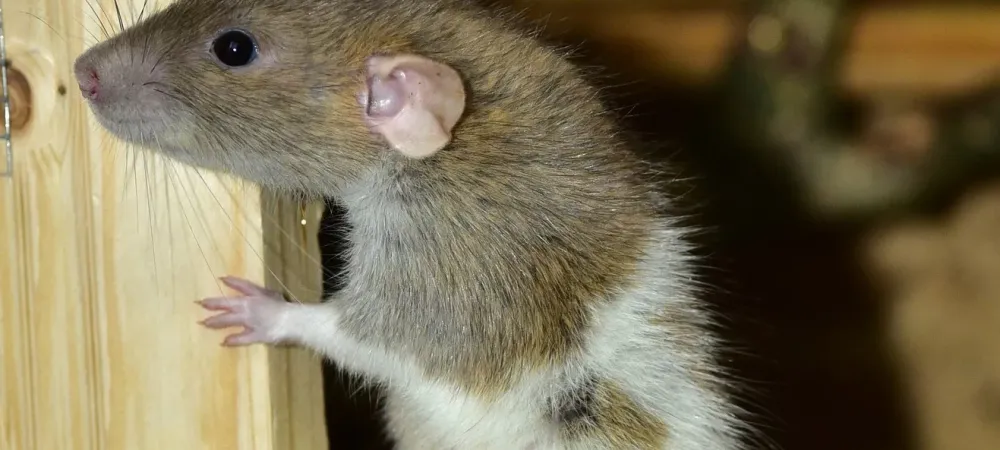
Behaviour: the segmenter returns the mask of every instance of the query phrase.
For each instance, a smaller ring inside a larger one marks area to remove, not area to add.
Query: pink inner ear
[[[372,77],[368,80],[369,91],[368,96],[367,110],[366,112],[369,117],[376,118],[385,118],[397,115],[404,106],[405,98],[403,97],[404,87],[400,86],[399,73],[397,71],[392,73],[386,78],[376,75]]]
[[[414,158],[424,158],[432,155],[450,143],[453,129],[464,112],[466,98],[464,85],[458,73],[447,65],[417,55],[374,56],[368,60],[367,92],[365,110],[366,119],[373,130],[387,140],[391,146],[405,155]]]

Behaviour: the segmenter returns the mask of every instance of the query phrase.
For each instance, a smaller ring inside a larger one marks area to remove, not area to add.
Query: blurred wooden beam
[[[972,87],[1000,72],[1000,4],[961,5],[927,4],[862,6],[857,9],[841,68],[841,85],[847,94],[866,96],[890,90],[925,95],[947,94]],[[657,2],[646,0],[619,2],[604,0],[509,0],[533,17],[541,18],[550,30],[594,43],[610,61],[653,78],[697,84],[712,82],[720,75],[736,41],[746,1],[713,1],[708,5],[685,1]]]
[[[986,6],[887,7],[862,11],[851,35],[843,69],[843,85],[849,90],[864,92],[889,89],[900,89],[929,92],[963,90],[996,76],[1000,65],[1000,4]]]

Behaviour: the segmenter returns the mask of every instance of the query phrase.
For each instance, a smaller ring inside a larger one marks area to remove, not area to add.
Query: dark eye
[[[216,38],[212,45],[212,51],[221,63],[230,67],[238,67],[247,65],[253,61],[257,55],[257,45],[252,36],[242,31],[234,30],[224,33]]]

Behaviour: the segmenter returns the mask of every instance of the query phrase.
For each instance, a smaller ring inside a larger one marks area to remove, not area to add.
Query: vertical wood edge
[[[318,233],[323,204],[308,204],[264,190],[261,194],[262,226],[264,240],[267,287],[284,292],[292,299],[304,302],[318,302],[322,300],[322,268],[318,242]],[[274,432],[274,450],[326,450],[328,446],[325,419],[321,359],[304,348],[269,348],[270,384]]]

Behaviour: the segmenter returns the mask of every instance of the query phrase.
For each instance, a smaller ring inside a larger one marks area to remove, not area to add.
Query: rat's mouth
[[[135,110],[131,108],[117,108],[113,105],[88,101],[89,106],[94,116],[100,125],[111,134],[124,142],[158,149],[162,148],[168,144],[171,129],[164,116],[154,111]]]
[[[91,105],[95,117],[102,127],[116,137],[126,142],[143,145],[147,145],[153,143],[157,140],[157,132],[156,127],[151,126],[151,121],[145,118],[133,116],[134,117],[116,117],[103,113],[97,108]]]

